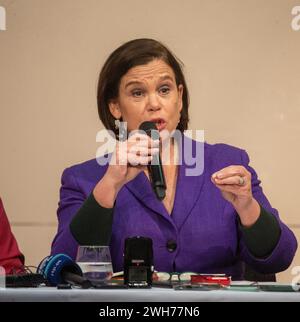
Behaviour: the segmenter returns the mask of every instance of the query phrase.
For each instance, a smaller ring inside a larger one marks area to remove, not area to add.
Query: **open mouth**
[[[159,131],[163,130],[166,126],[167,124],[165,120],[161,118],[155,118],[157,119],[152,119],[151,122],[154,122],[158,130]]]

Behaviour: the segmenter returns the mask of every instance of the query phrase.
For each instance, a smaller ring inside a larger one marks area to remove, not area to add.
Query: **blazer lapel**
[[[173,208],[172,212],[170,216],[162,202],[158,200],[153,191],[150,183],[146,175],[142,172],[133,180],[129,182],[125,185],[143,205],[161,215],[165,217],[169,221],[176,225],[179,230],[191,212],[200,195],[204,180],[204,174],[194,176],[190,175],[186,175],[194,168],[191,165],[191,151],[186,151],[183,148],[185,143],[188,141],[194,152],[196,144],[200,145],[201,156],[196,156],[201,158],[201,166],[203,166],[204,161],[204,157],[203,153],[204,149],[204,142],[196,142],[185,136],[182,136],[183,140],[179,147],[179,152],[180,158],[176,190]],[[186,156],[181,152],[185,151]]]
[[[161,215],[162,215],[170,220],[169,216],[163,204],[156,196],[151,186],[151,184],[144,172],[141,172],[136,178],[129,182],[125,185],[143,205]]]
[[[198,142],[191,139],[183,135],[184,140],[181,146],[182,147],[188,142],[194,151],[197,151],[197,165],[199,167],[199,171],[194,170],[196,165],[191,166],[192,162],[191,158],[193,153],[188,149],[184,149],[184,153],[179,153],[182,157],[181,164],[179,168],[176,191],[173,209],[172,214],[173,219],[179,231],[187,219],[200,196],[203,186],[205,178],[204,169],[204,149],[205,145],[204,142]],[[194,175],[190,174],[194,173]],[[196,149],[197,144],[197,150]]]

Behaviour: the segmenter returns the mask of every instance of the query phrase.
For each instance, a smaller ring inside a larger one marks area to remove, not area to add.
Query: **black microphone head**
[[[145,121],[141,123],[139,127],[139,129],[143,130],[143,131],[147,132],[151,130],[157,130],[157,128],[155,122],[149,121]]]
[[[152,137],[153,140],[159,140],[159,132],[157,128],[155,123],[151,121],[145,121],[140,124],[139,129],[140,130],[145,131],[148,136]]]
[[[43,275],[48,281],[51,285],[55,286],[64,282],[62,274],[64,272],[68,272],[73,273],[77,275],[82,276],[83,274],[79,266],[68,256],[64,254],[57,254],[52,256],[48,256],[42,260],[37,269],[37,273]]]

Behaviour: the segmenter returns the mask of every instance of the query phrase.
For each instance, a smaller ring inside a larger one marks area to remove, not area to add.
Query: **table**
[[[254,291],[220,290],[201,291],[199,290],[176,290],[165,288],[160,288],[154,287],[150,289],[116,289],[112,290],[104,289],[77,289],[59,290],[53,287],[40,287],[36,288],[18,288],[14,289],[10,288],[4,289],[0,289],[0,302],[16,302],[20,301],[31,302],[48,302],[52,301],[63,302],[149,302],[212,302],[227,302],[232,301],[236,302],[271,301],[281,302],[286,301],[291,301],[300,302],[300,292],[276,292]]]

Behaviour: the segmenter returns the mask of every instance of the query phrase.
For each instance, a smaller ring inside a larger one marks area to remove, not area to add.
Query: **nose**
[[[147,109],[149,111],[156,111],[160,109],[161,108],[159,99],[156,94],[153,93],[148,96]]]

